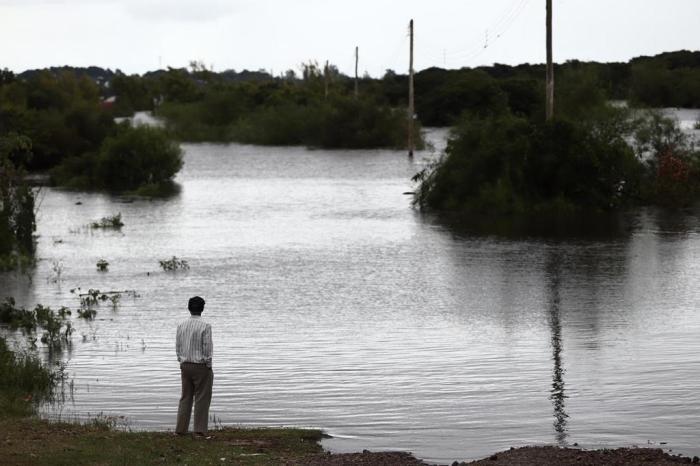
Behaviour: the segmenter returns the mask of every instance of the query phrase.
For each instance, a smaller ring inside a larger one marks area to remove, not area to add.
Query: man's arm
[[[203,341],[202,352],[204,358],[206,363],[207,367],[211,368],[212,366],[213,347],[211,325],[207,324],[202,336]]]
[[[180,355],[182,352],[182,344],[181,340],[182,340],[180,332],[180,327],[179,325],[176,331],[176,345],[175,343],[176,354],[178,362],[182,362],[181,359]]]

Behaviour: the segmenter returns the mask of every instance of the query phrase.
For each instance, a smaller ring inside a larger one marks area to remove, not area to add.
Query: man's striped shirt
[[[203,363],[211,368],[213,351],[212,336],[211,325],[202,320],[200,316],[193,315],[188,319],[180,323],[177,328],[176,341],[176,349],[177,357],[179,362]]]

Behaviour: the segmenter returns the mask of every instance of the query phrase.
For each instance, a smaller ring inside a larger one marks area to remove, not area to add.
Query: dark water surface
[[[22,305],[78,306],[71,288],[138,291],[140,298],[123,298],[116,310],[103,303],[94,322],[77,321],[73,347],[64,356],[75,382],[74,401],[47,409],[48,414],[70,417],[101,413],[127,416],[132,428],[173,429],[179,390],[179,371],[173,350],[176,323],[187,315],[186,298],[199,293],[207,300],[205,316],[214,327],[215,385],[212,412],[223,424],[320,427],[335,437],[323,443],[334,451],[398,449],[438,462],[480,457],[516,445],[577,443],[584,447],[661,445],[682,453],[700,455],[700,225],[693,211],[670,215],[648,210],[629,215],[610,233],[567,237],[483,235],[451,227],[411,210],[405,191],[412,189],[409,179],[420,167],[422,155],[410,162],[401,151],[332,151],[229,145],[186,145],[186,165],[178,178],[182,192],[170,200],[129,200],[100,195],[45,189],[38,222],[40,262],[32,278],[0,274],[1,295],[14,295]],[[90,221],[120,212],[126,225],[121,232],[93,231],[83,227]],[[157,261],[174,255],[189,261],[190,271],[165,274]],[[97,273],[95,263],[102,257],[110,262],[109,273]]]

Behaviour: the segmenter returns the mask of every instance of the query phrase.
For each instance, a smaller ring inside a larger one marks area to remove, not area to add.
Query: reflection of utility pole
[[[415,113],[414,98],[414,76],[413,61],[414,39],[414,23],[412,18],[409,23],[410,39],[409,72],[409,92],[408,115],[408,153],[409,157],[413,157],[414,145],[414,117]]]
[[[566,446],[568,416],[565,410],[565,385],[563,376],[565,371],[562,365],[562,332],[560,319],[561,305],[560,289],[561,285],[561,257],[555,253],[547,262],[546,271],[548,280],[549,302],[549,319],[551,334],[552,355],[554,366],[552,374],[552,386],[550,394],[554,410],[554,427],[557,441],[560,446]]]
[[[554,72],[553,63],[552,40],[552,0],[546,0],[546,40],[547,54],[546,77],[546,118],[548,121],[552,119],[554,115]]]
[[[354,96],[356,100],[358,97],[359,92],[358,81],[358,72],[359,52],[359,48],[360,47],[356,46],[355,51],[355,75]]]

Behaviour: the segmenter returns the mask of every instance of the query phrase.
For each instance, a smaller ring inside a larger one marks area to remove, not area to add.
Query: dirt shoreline
[[[605,466],[646,465],[656,465],[660,466],[698,463],[700,460],[697,456],[692,458],[679,455],[673,455],[657,448],[629,448],[586,450],[575,448],[564,448],[552,446],[536,447],[524,447],[498,453],[484,459],[468,462],[456,462],[452,465],[500,466],[505,465],[519,466],[532,465],[559,465],[563,466],[576,465]]]
[[[655,448],[630,448],[587,450],[549,446],[539,447],[524,447],[496,453],[484,459],[462,462],[456,461],[446,466],[584,466],[624,466],[633,465],[666,466],[682,464],[699,464],[700,460],[697,456],[692,458],[679,455],[675,456]],[[292,465],[331,466],[375,465],[382,466],[423,466],[432,464],[419,460],[409,453],[397,452],[370,452],[366,451],[362,453],[318,455],[301,463],[287,463]]]

